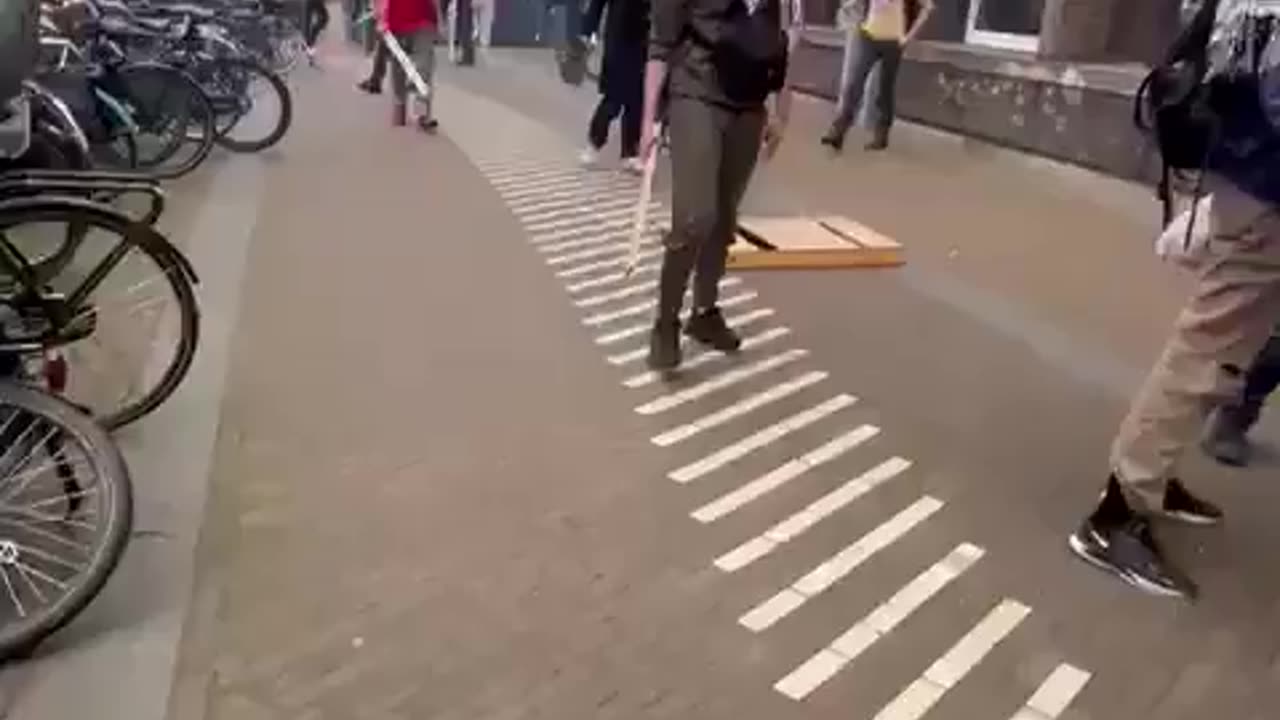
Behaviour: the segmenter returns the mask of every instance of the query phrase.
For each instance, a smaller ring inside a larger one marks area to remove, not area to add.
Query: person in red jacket
[[[439,10],[435,0],[379,0],[377,10],[380,29],[393,35],[413,63],[418,73],[431,91],[435,59],[435,50],[440,24]],[[393,59],[392,85],[395,97],[393,105],[392,123],[398,127],[407,124],[409,83],[404,69]],[[432,112],[432,99],[430,95],[417,98],[418,112],[416,123],[419,128],[427,132],[435,132],[438,124]]]

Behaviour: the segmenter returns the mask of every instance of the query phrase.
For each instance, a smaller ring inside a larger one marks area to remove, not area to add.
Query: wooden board
[[[816,218],[743,218],[740,222],[742,230],[764,242],[768,247],[762,249],[740,237],[730,248],[728,267],[732,269],[758,269],[779,268],[792,269],[815,268],[889,267],[905,263],[902,245],[848,218],[840,216],[823,216]]]

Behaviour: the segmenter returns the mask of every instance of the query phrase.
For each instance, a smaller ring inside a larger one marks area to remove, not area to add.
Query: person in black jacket
[[[621,155],[624,167],[636,173],[641,167],[638,159],[644,96],[644,77],[647,54],[650,4],[648,0],[592,0],[582,23],[580,32],[584,38],[598,33],[602,18],[605,18],[604,53],[598,87],[601,97],[589,124],[588,136],[589,146],[583,151],[581,159],[584,164],[594,164],[598,159],[600,150],[607,144],[610,125],[621,114]]]

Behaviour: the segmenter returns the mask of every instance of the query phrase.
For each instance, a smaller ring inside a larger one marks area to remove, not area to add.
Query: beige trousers
[[[1199,279],[1193,296],[1177,320],[1172,336],[1134,401],[1112,448],[1112,465],[1131,503],[1140,509],[1159,508],[1167,480],[1176,476],[1177,462],[1187,447],[1197,442],[1209,414],[1216,406],[1240,397],[1245,373],[1268,340],[1280,316],[1280,208],[1267,205],[1221,181],[1210,182],[1213,199],[1211,254],[1198,271]]]

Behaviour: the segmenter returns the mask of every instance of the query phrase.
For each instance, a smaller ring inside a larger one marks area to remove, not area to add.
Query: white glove
[[[1155,253],[1162,259],[1184,265],[1196,265],[1208,254],[1209,242],[1212,235],[1211,226],[1211,219],[1213,195],[1209,194],[1199,198],[1194,207],[1194,223],[1189,230],[1188,226],[1192,221],[1193,208],[1189,208],[1173,219],[1157,238],[1155,244]]]

